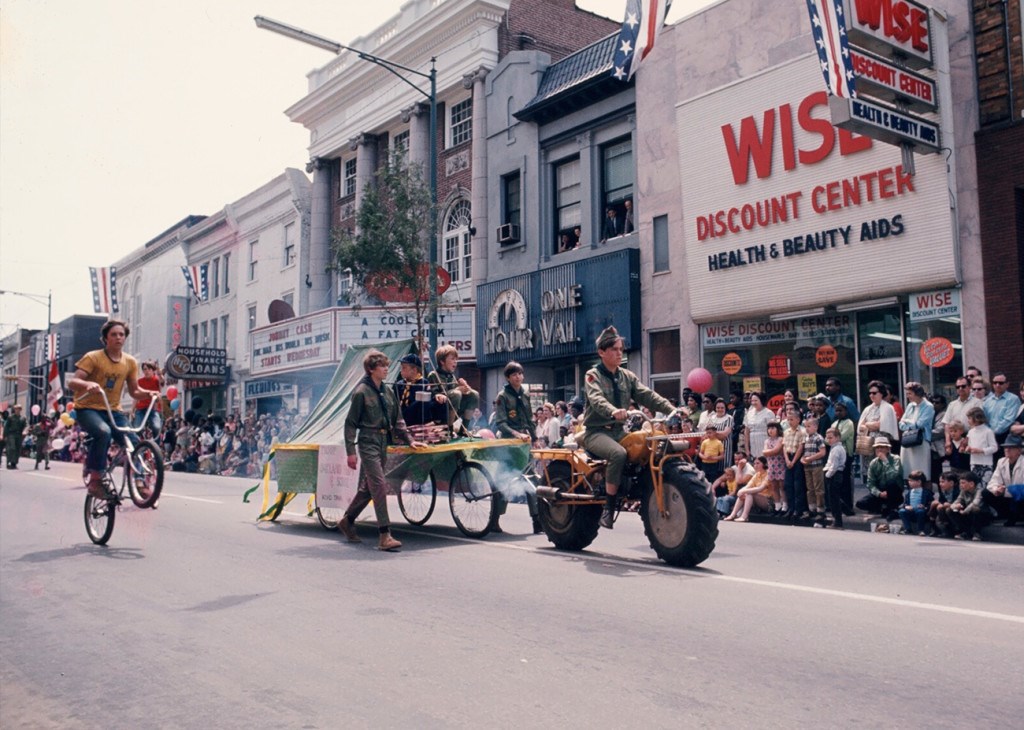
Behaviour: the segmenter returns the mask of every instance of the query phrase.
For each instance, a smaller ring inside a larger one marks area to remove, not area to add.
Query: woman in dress
[[[730,515],[723,519],[727,521],[746,522],[753,507],[756,506],[761,509],[770,512],[772,508],[771,490],[769,486],[768,471],[768,461],[766,457],[760,456],[753,461],[755,473],[749,482],[737,492],[735,505]]]
[[[718,439],[721,441],[724,448],[724,455],[722,463],[728,466],[733,464],[733,445],[732,434],[735,427],[734,420],[727,410],[727,402],[722,398],[718,398],[714,405],[714,414],[710,421],[715,426]]]
[[[691,433],[696,431],[698,426],[701,414],[701,405],[700,400],[697,394],[691,393],[686,397],[685,407],[689,412],[687,417],[692,426],[686,427],[686,431]]]
[[[891,441],[896,440],[899,432],[898,421],[895,411],[886,399],[888,392],[887,386],[879,380],[871,380],[868,385],[869,404],[862,410],[858,425],[858,434],[869,436],[872,440],[879,435],[883,436]],[[873,458],[872,456],[862,456],[862,474],[866,475],[868,466]]]
[[[926,482],[931,480],[931,442],[935,411],[933,406],[925,397],[925,388],[918,382],[911,381],[905,384],[905,396],[907,404],[897,426],[902,434],[917,428],[921,435],[921,442],[915,446],[904,446],[900,453],[904,476],[908,477],[912,472],[923,472]]]
[[[777,512],[785,512],[788,506],[784,503],[780,504],[785,473],[785,465],[783,453],[782,427],[780,423],[774,420],[767,425],[767,433],[762,454],[767,460],[769,491]]]
[[[746,452],[754,457],[763,454],[765,441],[767,437],[767,425],[775,420],[775,416],[765,405],[765,394],[761,392],[751,392],[750,397],[750,406],[744,411],[744,447]]]

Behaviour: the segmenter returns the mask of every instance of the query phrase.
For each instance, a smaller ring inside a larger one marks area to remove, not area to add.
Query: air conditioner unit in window
[[[513,224],[507,223],[498,227],[497,236],[499,244],[504,245],[508,245],[520,242],[520,226]]]

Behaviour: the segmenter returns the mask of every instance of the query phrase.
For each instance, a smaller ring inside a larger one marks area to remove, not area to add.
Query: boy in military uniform
[[[351,543],[361,542],[354,526],[355,520],[372,499],[378,525],[379,539],[378,550],[393,551],[401,549],[401,542],[391,536],[387,502],[388,487],[384,475],[388,442],[396,437],[416,449],[424,445],[411,439],[403,421],[399,417],[398,401],[393,392],[383,384],[388,372],[389,362],[387,356],[377,350],[370,350],[364,358],[363,365],[366,374],[354,389],[344,427],[344,434],[348,468],[357,468],[357,450],[361,465],[358,491],[339,523],[339,529]]]
[[[422,373],[422,362],[418,355],[411,353],[400,358],[400,372],[401,378],[395,386],[395,391],[406,426],[415,426],[445,421],[445,407],[434,400],[429,383]]]
[[[455,371],[459,354],[454,346],[444,345],[437,349],[435,355],[437,367],[428,377],[437,403],[444,404],[448,411],[448,424],[453,424],[456,418],[461,418],[464,424],[468,424],[473,412],[480,404],[479,393],[471,388],[463,378],[456,377]]]
[[[626,463],[626,450],[619,443],[625,434],[624,425],[631,400],[653,411],[670,414],[675,410],[670,402],[642,384],[634,373],[620,366],[624,350],[624,342],[613,325],[601,332],[596,342],[601,362],[586,373],[584,386],[585,404],[583,419],[584,431],[580,437],[585,448],[596,457],[607,461],[605,476],[606,502],[600,520],[601,527],[612,529],[621,477]]]
[[[532,419],[529,400],[523,389],[524,369],[518,362],[512,361],[505,366],[504,373],[507,383],[495,400],[495,424],[498,437],[518,439],[531,444],[536,441],[535,425]],[[539,519],[536,492],[528,489],[526,497],[535,535],[543,531]],[[492,529],[501,532],[496,522]]]

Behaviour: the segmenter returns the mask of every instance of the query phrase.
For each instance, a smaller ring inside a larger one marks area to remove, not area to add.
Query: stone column
[[[429,105],[421,103],[417,103],[402,110],[401,115],[402,121],[410,124],[408,159],[409,163],[419,165],[425,182],[429,180]]]
[[[472,189],[471,193],[472,225],[476,232],[472,237],[472,268],[474,288],[486,282],[488,274],[488,244],[490,233],[488,214],[488,168],[485,81],[488,70],[481,67],[474,72],[463,77],[463,87],[472,90],[472,134],[471,149]]]
[[[298,288],[307,290],[309,311],[335,305],[332,283],[332,278],[326,269],[330,262],[330,241],[331,219],[330,188],[330,165],[318,158],[313,158],[307,166],[307,172],[313,173],[310,207],[310,238],[308,272],[313,286],[307,289],[304,284]]]
[[[368,133],[363,133],[349,141],[350,149],[356,152],[356,181],[355,204],[357,212],[361,206],[364,195],[364,190],[367,185],[373,184],[375,174],[377,167],[377,137]]]

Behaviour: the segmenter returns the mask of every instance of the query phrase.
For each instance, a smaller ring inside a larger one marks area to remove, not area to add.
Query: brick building
[[[979,129],[975,137],[975,151],[977,160],[982,261],[980,269],[987,294],[985,305],[988,328],[988,372],[1005,371],[1013,384],[1024,378],[1024,293],[1024,126],[1024,50],[1022,46],[1022,22],[1024,15],[1021,0],[1006,0],[994,3],[987,0],[972,0],[975,62],[977,76]]]

